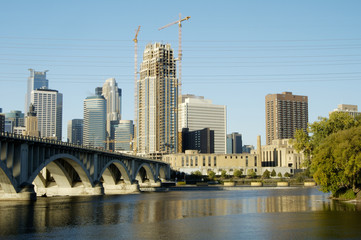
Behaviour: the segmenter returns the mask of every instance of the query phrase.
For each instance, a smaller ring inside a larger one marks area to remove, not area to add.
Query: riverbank
[[[179,186],[159,187],[140,187],[140,191],[143,192],[158,192],[179,191],[225,191],[223,190],[232,191],[243,190],[264,189],[271,189],[292,188],[310,188],[301,184],[284,186],[270,185],[257,186],[247,185],[226,186],[218,184],[216,185],[202,185],[204,186],[196,185],[183,185]]]

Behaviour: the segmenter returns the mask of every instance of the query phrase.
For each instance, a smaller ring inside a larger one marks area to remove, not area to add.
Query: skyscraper
[[[38,89],[31,92],[31,103],[34,105],[38,120],[38,129],[40,132],[40,137],[47,138],[51,138],[59,140],[63,139],[62,138],[62,117],[63,99],[63,95],[56,90],[46,89]]]
[[[214,131],[209,129],[210,128],[205,128],[201,130],[189,131],[189,129],[187,128],[183,128],[182,131],[182,150],[183,154],[186,150],[198,150],[200,154],[201,153],[214,153]]]
[[[24,113],[23,113],[20,111],[14,110],[16,111],[12,111],[9,113],[5,113],[5,121],[12,126],[9,127],[11,128],[6,131],[10,132],[13,132],[13,128],[16,127],[18,127],[25,126],[24,117]]]
[[[121,89],[119,89],[117,84],[115,80],[115,78],[108,78],[103,85],[102,90],[102,97],[103,95],[106,101],[106,131],[107,137],[106,135],[107,140],[115,140],[114,139],[114,130],[115,132],[114,126],[118,124],[118,123],[121,118]],[[109,141],[107,145],[107,149],[114,150],[114,144],[113,144]]]
[[[182,128],[187,128],[191,131],[200,130],[205,128],[209,128],[214,131],[214,153],[226,153],[226,106],[222,105],[216,105],[212,103],[212,101],[201,96],[187,95],[182,95],[182,103],[179,104],[179,132],[182,132]]]
[[[105,148],[106,132],[106,101],[104,97],[98,95],[94,96],[87,97],[84,101],[84,115],[83,138],[83,144],[89,146]]]
[[[79,144],[82,145],[83,143],[83,119],[73,119],[68,121],[68,125],[67,132],[68,142],[75,144]]]
[[[231,154],[238,153],[242,153],[242,134],[239,134],[238,132],[234,132],[230,134],[227,134],[227,153]]]
[[[25,123],[26,129],[24,133],[24,135],[29,136],[38,137],[40,136],[40,132],[38,130],[38,120],[37,115],[35,111],[35,108],[33,104],[30,104],[29,109],[25,118]]]
[[[120,120],[118,124],[115,128],[115,150],[118,151],[125,151],[129,152],[133,150],[132,147],[133,133],[134,129],[132,120]]]
[[[137,152],[146,154],[161,153],[176,153],[178,144],[177,123],[178,85],[178,80],[176,77],[176,64],[171,46],[167,44],[156,43],[147,45],[144,51],[143,58],[140,68],[140,78],[137,83],[137,93],[138,99],[136,108],[137,112],[136,142],[137,146]]]
[[[294,137],[294,134],[297,129],[302,129],[305,131],[307,130],[308,116],[308,97],[306,96],[292,95],[292,92],[284,92],[281,94],[270,94],[266,95],[265,100],[266,131],[266,141],[267,145],[270,145],[274,139],[289,139]]]
[[[31,93],[34,89],[35,90],[42,88],[46,88],[46,90],[49,86],[48,81],[46,78],[46,72],[47,74],[48,70],[42,72],[36,71],[32,69],[29,69],[30,73],[30,76],[28,77],[27,88],[27,92],[25,98],[25,107],[24,111],[25,113],[29,110],[29,106],[31,102]]]

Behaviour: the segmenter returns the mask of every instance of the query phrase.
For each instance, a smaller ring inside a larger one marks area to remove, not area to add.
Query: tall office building
[[[34,106],[37,114],[38,124],[38,129],[40,132],[40,137],[45,138],[50,138],[58,140],[62,140],[62,119],[63,99],[63,95],[56,90],[47,89],[39,89],[31,91],[31,102]]]
[[[294,137],[294,134],[297,129],[302,129],[306,132],[307,131],[308,115],[308,97],[306,96],[293,95],[292,92],[284,92],[281,94],[270,94],[266,95],[265,100],[266,131],[266,144],[268,145],[272,144],[272,140],[277,139],[290,139]]]
[[[11,132],[12,134],[14,127],[20,127],[25,126],[24,117],[24,113],[23,113],[20,111],[14,110],[16,111],[12,111],[9,113],[5,113],[5,118],[6,130],[4,131]]]
[[[233,132],[235,133],[227,134],[227,154],[243,153],[242,152],[242,134],[237,133],[239,132]]]
[[[156,43],[147,45],[144,51],[143,58],[140,68],[140,78],[137,82],[137,93],[138,99],[136,108],[137,114],[136,138],[137,150],[138,153],[152,154],[155,153],[176,153],[178,144],[177,123],[178,85],[178,80],[176,77],[176,64],[171,46],[167,44]]]
[[[0,132],[4,132],[5,130],[5,115],[1,113],[0,114]]]
[[[67,134],[68,142],[81,145],[83,144],[83,119],[71,119],[73,120],[69,120],[68,123]]]
[[[25,118],[25,128],[24,135],[28,136],[39,137],[40,135],[40,133],[38,129],[38,120],[34,105],[32,104],[30,104],[29,109]]]
[[[226,106],[222,105],[217,105],[213,104],[211,100],[205,99],[201,96],[187,95],[182,95],[182,103],[179,104],[179,132],[182,132],[182,128],[187,128],[191,131],[200,130],[205,128],[209,128],[214,131],[214,153],[226,153]]]
[[[209,129],[210,128],[205,128],[201,130],[189,131],[189,129],[187,128],[183,128],[182,133],[182,151],[184,154],[186,150],[196,150],[200,153],[214,153],[214,131]]]
[[[114,150],[114,144],[110,141],[114,139],[115,130],[114,126],[118,124],[119,120],[121,120],[121,98],[122,94],[121,89],[119,89],[117,84],[114,78],[109,78],[104,83],[102,88],[96,88],[96,94],[100,96],[99,92],[105,98],[106,102],[106,130],[107,138],[108,142],[106,146],[108,150]]]
[[[83,144],[88,146],[105,148],[106,132],[106,101],[104,97],[100,95],[87,97],[84,101],[84,111],[83,140]]]
[[[29,106],[31,102],[31,93],[34,89],[35,90],[42,88],[49,88],[49,84],[47,79],[46,78],[46,72],[47,74],[48,70],[42,72],[36,71],[32,69],[29,69],[30,73],[30,76],[28,77],[27,88],[27,92],[25,98],[25,107],[24,111],[25,113],[29,110]]]
[[[133,138],[134,132],[133,121],[131,120],[120,120],[118,124],[115,128],[115,138],[114,136],[115,144],[115,150],[118,151],[123,151],[130,152],[133,150],[132,145]]]
[[[358,107],[357,105],[343,104],[339,104],[336,110],[335,108],[332,112],[328,113],[331,114],[333,112],[345,112],[354,117],[355,117],[361,114],[361,112],[358,112]]]

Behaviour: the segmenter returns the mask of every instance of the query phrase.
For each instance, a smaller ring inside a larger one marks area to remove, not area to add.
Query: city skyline
[[[68,120],[82,117],[82,102],[93,90],[108,78],[116,77],[119,88],[123,88],[123,119],[134,119],[134,64],[134,48],[132,40],[138,25],[141,25],[138,41],[139,56],[147,43],[158,41],[171,44],[176,54],[178,46],[177,25],[158,32],[159,27],[178,19],[178,14],[191,17],[182,27],[183,54],[182,69],[182,94],[190,93],[203,96],[217,104],[227,106],[227,133],[238,132],[242,134],[244,144],[256,145],[256,136],[261,135],[265,141],[264,106],[264,97],[269,94],[287,91],[309,97],[309,122],[315,122],[319,116],[325,117],[339,104],[349,104],[360,105],[358,90],[361,78],[359,70],[361,58],[359,45],[361,38],[359,31],[361,18],[357,10],[361,5],[360,1],[348,1],[344,3],[336,1],[304,1],[297,3],[278,1],[241,2],[211,3],[205,7],[203,3],[186,1],[180,6],[171,3],[155,5],[144,1],[141,10],[136,3],[120,3],[108,1],[101,3],[87,3],[87,8],[83,9],[84,1],[76,1],[69,10],[66,4],[20,1],[22,4],[3,3],[0,26],[3,30],[0,36],[1,56],[0,81],[2,93],[0,97],[0,107],[5,112],[24,109],[24,102],[29,68],[41,71],[48,69],[47,78],[51,84],[51,89],[56,89],[63,94],[63,140],[66,140],[65,126]],[[44,9],[41,15],[31,14],[37,9]],[[81,11],[83,18],[78,18]]]

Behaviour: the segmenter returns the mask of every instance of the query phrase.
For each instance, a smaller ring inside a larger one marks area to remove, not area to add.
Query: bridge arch
[[[0,161],[0,183],[1,187],[5,194],[6,193],[15,193],[17,192],[15,186],[16,188],[17,184],[16,180],[11,177],[12,176],[9,172],[7,167],[6,167],[2,161]]]
[[[62,167],[57,161],[58,160],[62,159],[72,166],[72,167],[78,175],[84,185],[84,187],[89,188],[94,187],[94,183],[91,179],[89,172],[85,167],[81,161],[75,157],[69,154],[56,154],[47,159],[41,164],[39,166],[32,174],[29,179],[29,182],[34,182],[34,181],[42,170],[46,167],[50,168],[49,170],[56,173],[58,182],[57,183],[59,186],[59,182],[63,187],[71,187],[71,182],[70,178]],[[38,178],[37,181],[36,183],[40,183],[39,182]]]
[[[122,161],[114,159],[106,164],[101,171],[97,180],[100,181],[101,178],[103,177],[104,182],[107,184],[114,185],[116,184],[115,179],[113,174],[109,169],[111,165],[114,165],[120,172],[126,183],[131,183],[132,181],[131,175],[127,167]]]
[[[151,167],[148,163],[142,163],[138,168],[134,174],[134,176],[132,176],[136,179],[140,173],[141,174],[142,174],[141,170],[144,169],[146,174],[149,179],[150,180],[154,182],[157,180],[157,177],[155,173]],[[143,176],[140,176],[141,180],[143,180]]]

